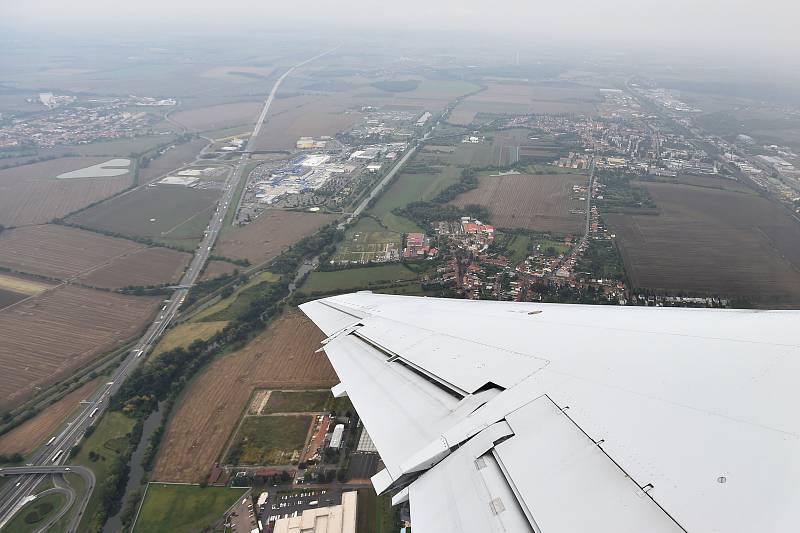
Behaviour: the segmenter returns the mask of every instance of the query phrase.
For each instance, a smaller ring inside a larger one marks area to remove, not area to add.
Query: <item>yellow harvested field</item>
[[[0,274],[0,288],[29,295],[34,295],[42,292],[47,289],[53,287],[51,285],[4,274]]]
[[[227,325],[228,321],[214,321],[212,322],[187,322],[179,325],[168,332],[156,346],[153,353],[158,354],[180,347],[186,348],[196,339],[206,340],[210,338],[215,334],[223,329]]]

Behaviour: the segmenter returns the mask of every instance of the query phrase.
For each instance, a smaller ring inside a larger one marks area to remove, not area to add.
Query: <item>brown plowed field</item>
[[[336,217],[332,215],[275,210],[265,210],[256,220],[245,226],[229,231],[221,236],[214,250],[215,254],[234,259],[246,259],[255,265],[276,257],[287,247],[332,221]]]
[[[152,248],[127,240],[110,237],[70,227],[54,225],[42,225],[6,230],[0,234],[0,266],[23,272],[61,279],[79,278],[87,284],[105,288],[117,288],[130,285],[153,285],[177,281],[190,258],[189,254],[163,248]]]
[[[480,177],[478,188],[459,195],[451,204],[462,207],[469,204],[479,204],[487,207],[490,212],[492,225],[501,228],[519,228],[538,231],[561,233],[577,233],[581,231],[585,218],[583,214],[570,214],[571,210],[582,209],[586,203],[571,199],[573,185],[586,184],[587,178],[581,175],[569,174],[537,175],[518,174],[514,175]]]
[[[70,227],[48,224],[7,230],[0,233],[0,265],[14,270],[61,279],[71,278],[85,273],[93,268],[145,248],[145,246],[128,240],[114,238]]]
[[[71,286],[62,286],[8,308],[0,312],[0,386],[0,409],[16,405],[36,390],[51,384],[97,356],[112,349],[123,341],[133,337],[142,330],[147,320],[151,318],[160,302],[159,298],[134,297]]]
[[[631,285],[636,288],[714,295],[725,297],[743,297],[766,307],[800,307],[800,224],[795,223],[781,207],[753,193],[713,189],[706,187],[660,183],[644,183],[659,208],[660,215],[608,214],[604,219],[616,233]]]
[[[29,295],[1,288],[0,289],[0,309],[4,308],[28,297]]]
[[[345,131],[361,118],[361,114],[347,109],[352,102],[339,96],[332,97],[304,96],[276,99],[256,140],[254,150],[287,150],[294,149],[300,136],[331,136]]]
[[[224,274],[229,274],[239,268],[240,272],[244,268],[225,261],[218,261],[214,260],[207,263],[207,265],[201,276],[200,280],[206,280],[214,278]]]
[[[71,411],[78,407],[80,402],[90,396],[103,380],[101,376],[87,383],[65,396],[55,403],[47,407],[32,418],[0,437],[0,454],[9,454],[18,453],[27,454],[31,452],[49,435],[58,428]]]
[[[100,178],[56,179],[56,175],[107,161],[109,157],[68,157],[0,170],[0,225],[13,226],[44,223],[72,212],[124,190],[133,182],[130,173],[121,176]]]
[[[151,247],[136,252],[130,255],[116,260],[107,266],[94,270],[89,274],[80,278],[82,282],[92,286],[104,288],[118,288],[128,286],[146,286],[178,282],[191,257],[190,253],[180,252],[171,249]]]
[[[225,444],[247,406],[253,390],[280,388],[317,388],[330,387],[337,383],[336,375],[323,353],[314,353],[324,336],[309,319],[296,309],[281,316],[264,332],[243,349],[215,361],[192,382],[182,396],[172,415],[162,442],[153,475],[155,481],[171,481],[198,482],[204,478],[221,453]]]

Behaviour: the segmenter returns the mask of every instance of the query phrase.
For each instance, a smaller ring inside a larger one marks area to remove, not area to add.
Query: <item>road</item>
[[[78,500],[79,506],[67,528],[68,532],[77,531],[81,519],[95,485],[95,475],[90,469],[79,466],[26,466],[24,467],[16,467],[0,468],[0,476],[25,476],[20,480],[21,484],[27,479],[35,479],[37,484],[47,475],[72,473],[81,476],[84,482],[84,493]],[[76,498],[73,490],[65,484],[56,481],[55,488],[39,493],[38,497],[55,492],[64,493],[67,497],[67,503],[52,518],[36,531],[44,531],[64,516],[74,505]],[[14,504],[11,511],[0,523],[0,530],[16,511],[24,505],[22,498]],[[14,484],[9,481],[9,485]]]
[[[276,81],[264,104],[245,149],[240,155],[233,171],[226,182],[225,189],[200,243],[178,286],[139,341],[120,364],[110,380],[83,403],[84,409],[59,432],[52,442],[36,451],[28,460],[29,466],[54,465],[65,465],[71,448],[80,442],[87,428],[100,418],[107,407],[109,398],[119,389],[124,381],[144,358],[142,356],[151,349],[177,314],[184,299],[202,271],[222,227],[226,215],[250,157],[254,144],[273,101],[281,84],[292,71],[335,50],[339,46],[292,66]],[[4,487],[0,492],[0,526],[12,517],[20,501],[29,496],[42,479],[44,475],[23,475],[19,483]],[[77,523],[75,529],[68,529],[68,532],[77,531]]]
[[[376,186],[372,190],[368,196],[364,198],[354,211],[349,215],[347,219],[339,224],[337,228],[341,231],[354,220],[358,218],[361,213],[366,209],[370,201],[380,195],[384,187],[393,179],[396,174],[404,165],[409,158],[412,157],[420,145],[421,141],[425,141],[431,134],[432,129],[422,138],[420,142],[415,143]]]

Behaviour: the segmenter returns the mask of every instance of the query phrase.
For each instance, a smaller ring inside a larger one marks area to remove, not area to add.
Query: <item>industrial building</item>
[[[306,510],[299,516],[284,518],[275,521],[273,533],[356,533],[357,491],[352,491],[342,492],[342,504],[333,506]]]

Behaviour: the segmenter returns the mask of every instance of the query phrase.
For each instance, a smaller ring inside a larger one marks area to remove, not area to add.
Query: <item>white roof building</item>
[[[329,447],[336,449],[340,447],[343,434],[344,430],[344,424],[337,424],[334,428],[331,438]]]
[[[342,492],[342,501],[341,505],[305,510],[301,516],[278,519],[275,523],[273,533],[356,533],[357,492],[353,491]]]

